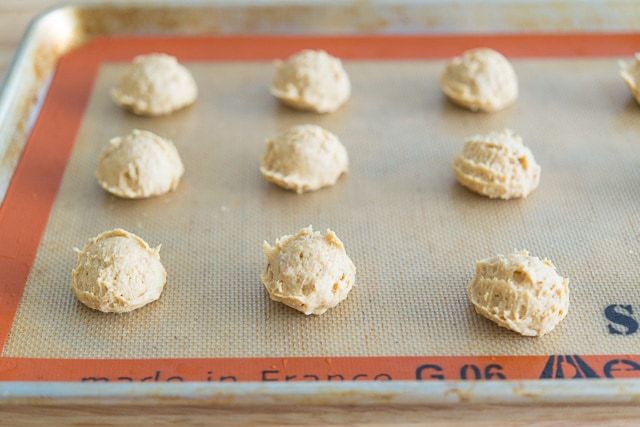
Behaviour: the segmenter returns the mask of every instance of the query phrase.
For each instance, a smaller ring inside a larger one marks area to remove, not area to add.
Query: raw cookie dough
[[[271,93],[287,105],[298,109],[314,111],[320,113],[326,113],[335,111],[349,99],[351,90],[350,82],[340,60],[321,50],[304,50],[283,61],[275,62],[276,72],[271,88]]]
[[[522,138],[507,128],[501,132],[494,132],[487,135],[476,135],[465,140],[463,152],[455,159],[453,167],[455,175],[460,184],[477,193],[493,198],[510,199],[514,198],[525,197],[538,186],[541,172],[541,168],[536,162],[531,152],[522,142]]]
[[[195,102],[197,95],[197,89],[194,79],[188,70],[178,62],[175,57],[159,53],[135,56],[131,66],[122,77],[118,84],[111,92],[112,97],[118,105],[139,115],[150,116],[156,116],[165,115],[190,105]]]
[[[97,180],[105,190],[117,196],[125,198],[144,198],[164,194],[176,188],[184,172],[184,167],[176,149],[172,142],[150,132],[142,130],[134,130],[130,135],[113,138],[103,150],[99,158],[96,174]]]
[[[628,86],[633,96],[638,103],[640,103],[640,53],[635,53],[635,60],[631,62],[619,61],[620,69],[620,73],[625,82]]]
[[[307,315],[312,314],[319,315],[338,304],[346,298],[355,281],[356,268],[346,253],[343,244],[330,229],[325,234],[314,232],[310,226],[301,230],[294,236],[288,235],[277,239],[275,246],[270,246],[267,242],[263,242],[263,251],[267,259],[267,265],[261,276],[261,280],[273,301],[281,302]]]
[[[516,75],[511,64],[503,55],[496,51],[488,48],[479,48],[464,52],[462,56],[453,58],[446,66],[440,80],[441,87],[446,96],[454,103],[474,111],[494,112],[502,109],[515,102],[518,94],[518,84]]]
[[[120,313],[132,311],[158,299],[166,282],[166,272],[160,261],[159,251],[160,246],[154,249],[149,247],[147,243],[139,237],[122,229],[104,232],[89,241],[82,251],[76,249],[78,256],[77,266],[72,272],[72,290],[80,302],[91,308],[99,311]]]
[[[507,256],[499,255],[495,257],[478,261],[476,267],[476,274],[468,289],[468,295],[477,313],[496,323],[502,327],[507,328],[526,336],[541,336],[551,331],[567,314],[569,306],[569,280],[558,275],[554,265],[548,260],[541,260],[525,251],[520,251]]]
[[[280,186],[301,193],[314,190],[335,184],[339,177],[348,170],[348,156],[345,148],[336,136],[330,132],[318,126],[312,125],[298,125],[273,138],[268,140],[266,152],[262,158],[260,171],[267,180]]]

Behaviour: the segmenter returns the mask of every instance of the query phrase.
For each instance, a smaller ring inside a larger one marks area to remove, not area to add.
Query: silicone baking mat
[[[638,35],[571,36],[267,38],[99,39],[63,58],[0,213],[1,341],[0,380],[161,381],[231,381],[443,379],[502,379],[640,376],[640,212],[640,110],[617,73],[616,58],[629,56],[640,44]],[[539,339],[522,337],[475,315],[465,295],[477,259],[524,248],[554,261],[561,275],[570,278],[571,305],[568,317],[550,334]],[[261,244],[310,224],[322,230],[330,226],[343,241],[358,270],[356,287],[344,303],[323,315],[307,317],[268,298],[258,277],[264,266]],[[81,306],[70,293],[70,273],[76,260],[72,247],[82,247],[89,238],[118,226],[140,235],[153,246],[162,244],[161,255],[169,280],[160,301],[127,315],[106,315]],[[109,139],[138,127],[174,140],[187,169],[179,190],[163,197],[135,201],[118,199],[102,191],[94,177],[96,158]],[[499,201],[480,197],[457,186],[450,167],[466,136],[507,127],[521,134],[542,167],[541,186],[525,200]],[[316,123],[339,135],[350,155],[351,170],[335,187],[299,196],[264,182],[257,168],[267,137],[301,123]],[[135,53],[166,51],[183,59],[198,83],[200,96],[196,105],[169,117],[141,119],[115,107],[108,92]],[[330,116],[299,112],[281,106],[268,92],[274,60],[304,47],[324,48],[343,58],[353,85],[352,100]],[[493,115],[471,113],[447,103],[437,86],[444,58],[476,46],[492,46],[511,56],[520,82],[520,97],[513,107]]]

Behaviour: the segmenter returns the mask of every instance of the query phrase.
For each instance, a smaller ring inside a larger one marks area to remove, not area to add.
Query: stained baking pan
[[[218,415],[220,423],[281,422],[389,422],[401,413],[405,420],[476,420],[525,422],[571,416],[578,420],[631,420],[640,418],[640,322],[638,181],[640,111],[617,73],[617,59],[629,57],[640,47],[640,13],[631,1],[608,4],[556,2],[506,4],[384,3],[264,5],[248,4],[77,4],[55,8],[34,20],[17,54],[0,100],[3,205],[0,209],[0,381],[2,409],[20,418],[34,417],[33,407],[54,411],[66,421],[87,422],[97,408],[119,408],[112,420],[142,423],[149,414],[167,420]],[[571,279],[571,308],[568,317],[550,335],[537,339],[516,336],[473,314],[465,295],[476,259],[523,248],[554,260],[561,274]],[[357,287],[343,304],[320,317],[307,317],[269,300],[258,278],[264,263],[260,244],[308,225],[336,230],[358,268]],[[103,315],[81,306],[68,290],[75,248],[100,231],[122,226],[162,248],[162,258],[170,278],[160,301],[123,316]],[[174,139],[187,171],[176,193],[144,201],[122,201],[104,193],[93,176],[98,153],[108,140],[138,127]],[[521,134],[543,168],[541,187],[525,200],[503,202],[481,198],[457,186],[450,165],[466,136],[507,127]],[[338,134],[350,153],[351,170],[335,187],[300,196],[265,183],[257,169],[265,138],[301,122],[318,124]],[[108,92],[133,56],[158,50],[177,56],[193,73],[201,93],[196,105],[166,118],[140,118],[117,109]],[[337,113],[322,115],[297,112],[279,105],[267,91],[273,72],[272,61],[304,48],[322,48],[342,58],[353,83],[353,99]],[[476,114],[451,106],[442,96],[437,83],[444,59],[476,46],[493,46],[511,58],[521,83],[518,104],[495,115]]]

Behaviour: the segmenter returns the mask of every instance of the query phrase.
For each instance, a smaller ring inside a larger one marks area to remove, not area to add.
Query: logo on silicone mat
[[[580,356],[574,355],[558,355],[549,357],[541,374],[539,379],[566,379],[589,378],[599,378],[599,376]]]
[[[638,317],[634,312],[632,305],[617,304],[607,305],[604,311],[604,316],[609,322],[607,326],[608,333],[612,335],[632,335],[637,333],[639,328],[639,322],[635,319]]]

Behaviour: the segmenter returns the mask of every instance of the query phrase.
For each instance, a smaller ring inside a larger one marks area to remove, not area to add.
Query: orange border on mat
[[[428,59],[449,57],[471,47],[490,46],[512,57],[563,57],[631,55],[640,49],[640,34],[590,34],[583,34],[364,36],[236,36],[168,38],[163,37],[99,38],[68,54],[60,60],[40,114],[33,128],[0,210],[0,350],[4,347],[78,131],[100,64],[107,61],[127,61],[137,54],[153,51],[162,51],[176,56],[182,61],[205,60],[267,60],[283,57],[303,48],[322,48],[340,57],[351,59]],[[640,377],[640,355],[570,356],[549,356],[391,357],[336,357],[177,359],[132,360],[0,358],[0,381],[20,381],[141,380],[154,381],[171,380],[214,381],[231,376],[240,381],[285,380],[287,375],[297,375],[292,380],[338,379],[357,380],[415,379],[419,368],[425,379],[499,379],[502,375],[510,379],[534,379],[548,374],[554,377]]]

